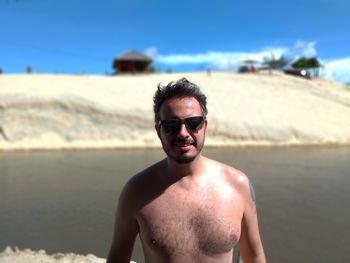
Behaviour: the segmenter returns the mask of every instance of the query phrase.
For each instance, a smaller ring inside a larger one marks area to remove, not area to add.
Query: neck
[[[166,158],[167,165],[169,172],[170,175],[176,177],[173,179],[180,179],[184,177],[195,177],[201,174],[203,170],[204,166],[203,156],[199,155],[198,155],[194,160],[188,163],[178,163],[174,160],[168,157]]]

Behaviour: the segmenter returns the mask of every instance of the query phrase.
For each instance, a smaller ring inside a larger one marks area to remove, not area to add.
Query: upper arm
[[[240,251],[244,262],[266,262],[263,248],[261,240],[259,231],[257,213],[255,201],[255,194],[252,186],[247,177],[243,182],[242,190],[243,194],[243,198],[245,203],[244,208],[245,206],[241,226],[241,237],[239,243]]]
[[[123,263],[129,263],[131,258],[132,253],[135,240],[139,230],[137,222],[135,216],[135,197],[132,188],[129,182],[124,188],[119,198],[115,219],[113,237],[111,246],[107,260],[108,263],[118,262]]]

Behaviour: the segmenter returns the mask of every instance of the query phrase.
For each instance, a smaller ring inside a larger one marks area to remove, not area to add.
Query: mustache
[[[195,143],[193,139],[187,138],[178,137],[179,138],[175,138],[173,141],[172,139],[172,144],[182,143],[189,144],[193,144]]]

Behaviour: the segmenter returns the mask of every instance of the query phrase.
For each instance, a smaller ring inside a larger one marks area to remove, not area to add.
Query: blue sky
[[[350,82],[350,0],[250,0],[185,1],[181,0],[174,1],[154,0],[143,1],[139,0],[98,0],[0,0],[0,66],[4,73],[23,73],[27,65],[31,65],[34,72],[103,74],[112,72],[112,58],[131,48],[147,53],[154,58],[154,65],[164,70],[170,69],[177,71],[205,70],[208,66],[216,70],[235,70],[240,60],[255,59],[261,60],[273,54],[277,56],[284,54],[292,58],[300,56],[317,56],[325,66],[322,75],[343,82]]]

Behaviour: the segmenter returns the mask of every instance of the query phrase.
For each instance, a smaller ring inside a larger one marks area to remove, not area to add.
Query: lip
[[[186,144],[184,145],[176,145],[176,147],[181,148],[188,148],[192,146],[191,144]]]
[[[178,143],[174,143],[174,145],[176,148],[183,149],[187,149],[193,146],[193,145],[192,143],[180,142],[176,142]]]

